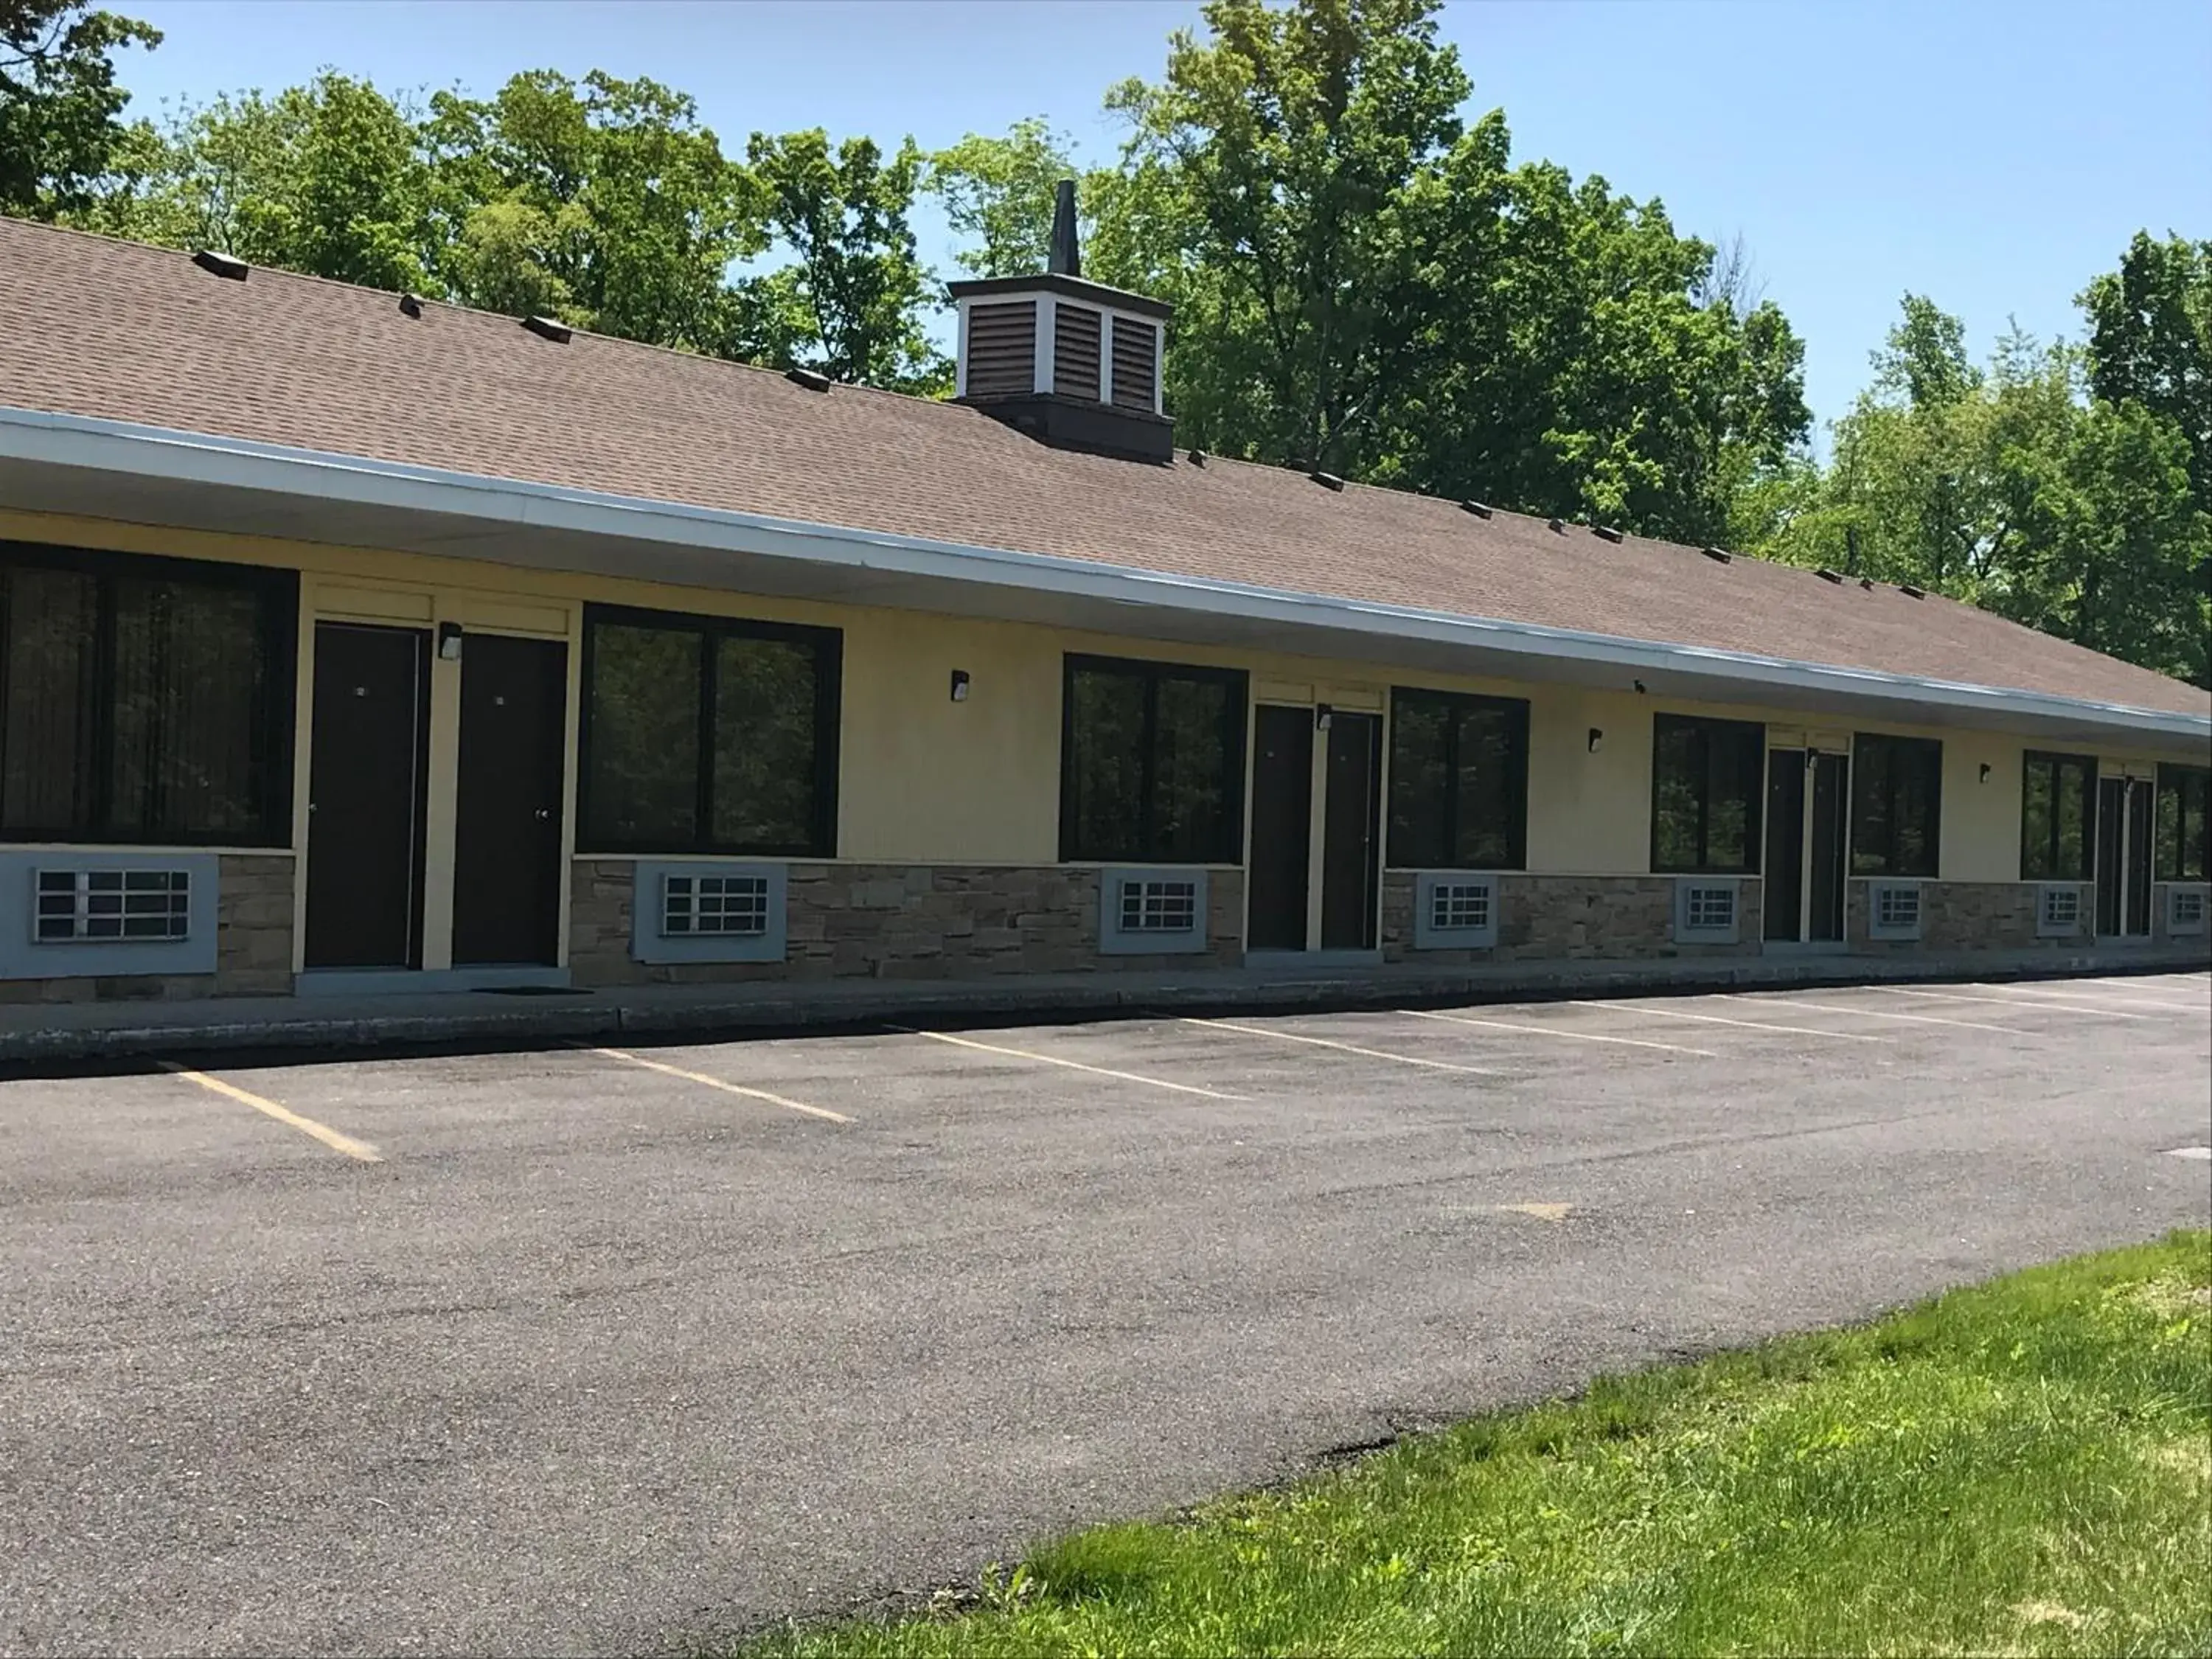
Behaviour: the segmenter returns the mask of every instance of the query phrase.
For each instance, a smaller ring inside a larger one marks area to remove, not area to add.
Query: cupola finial
[[[1048,266],[1048,273],[1073,276],[1081,276],[1076,208],[1076,182],[1072,179],[1063,179],[1056,184],[1054,209]]]

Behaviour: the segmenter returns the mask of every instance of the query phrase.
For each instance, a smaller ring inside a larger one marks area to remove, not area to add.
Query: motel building
[[[1484,970],[1484,965],[1905,954],[1994,966],[2206,960],[2212,703],[2204,691],[1917,590],[1200,454],[1176,446],[1159,384],[1167,307],[1075,276],[1071,238],[1046,275],[959,283],[959,397],[928,402],[179,252],[0,220],[0,1001],[1152,972]]]

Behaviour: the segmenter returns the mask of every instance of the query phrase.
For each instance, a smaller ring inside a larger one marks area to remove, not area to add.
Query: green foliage
[[[782,1656],[1292,1653],[1378,1654],[1997,1652],[2067,1655],[2203,1653],[2212,1634],[2202,1573],[2212,1528],[2212,1238],[2201,1231],[1962,1290],[1874,1324],[1594,1384],[1581,1399],[1495,1414],[1274,1492],[1219,1501],[1184,1523],[1109,1525],[1040,1549],[1010,1575],[994,1572],[969,1610],[899,1622],[787,1632],[744,1651]]]
[[[1437,43],[1430,0],[1217,0],[1206,9],[1208,36],[1176,35],[1162,83],[1126,82],[1108,95],[1133,132],[1122,167],[1094,197],[1097,275],[1155,292],[1178,306],[1166,377],[1181,430],[1199,446],[1543,513],[1595,518],[1654,533],[1709,539],[1722,532],[1735,493],[1798,450],[1810,422],[1802,401],[1802,348],[1778,309],[1716,294],[1713,248],[1677,234],[1659,203],[1638,204],[1544,163],[1513,167],[1502,113],[1463,130],[1456,114],[1469,89],[1453,50]]]
[[[2143,230],[2133,238],[2118,270],[2097,276],[2079,298],[2089,318],[2090,383],[2096,396],[2116,405],[2131,401],[2176,424],[2190,447],[2191,483],[2199,505],[2212,511],[2212,240],[2190,241],[2176,234],[2160,243]]]
[[[909,217],[926,159],[909,138],[888,159],[872,139],[850,138],[833,149],[819,129],[772,138],[756,134],[748,152],[752,169],[769,195],[769,218],[779,246],[793,262],[739,285],[732,312],[734,353],[779,366],[806,365],[844,381],[939,395],[951,390],[951,366],[927,343],[920,319],[933,284],[916,255]]]
[[[87,204],[94,181],[106,173],[126,132],[117,118],[129,94],[115,83],[113,54],[123,46],[157,46],[161,33],[147,25],[109,12],[89,10],[84,0],[0,0],[0,212],[49,220]]]
[[[2202,684],[2212,682],[2207,637],[2212,637],[2212,517],[2191,475],[2196,454],[2172,407],[2188,407],[2192,349],[2162,329],[2129,330],[2129,311],[2098,322],[2094,297],[2122,292],[2122,277],[2105,276],[2090,287],[2091,345],[2043,344],[2015,329],[2000,341],[1986,368],[1968,362],[1961,323],[1922,296],[1905,295],[1900,320],[1873,359],[1874,383],[1836,427],[1831,466],[1789,468],[1739,495],[1732,519],[1739,545],[1766,556],[1941,591],[2096,649]],[[2160,247],[2138,238],[2133,253]]]
[[[714,134],[699,124],[693,100],[649,79],[623,80],[594,70],[580,83],[552,70],[517,74],[489,101],[439,93],[421,135],[434,182],[437,231],[428,260],[456,299],[495,310],[557,312],[566,321],[619,337],[702,352],[719,349],[727,328],[726,268],[764,246],[765,191],[747,168],[725,156]]]
[[[1060,179],[1076,176],[1066,136],[1054,131],[1042,117],[1019,119],[1003,137],[972,134],[929,158],[927,188],[939,198],[954,234],[975,244],[956,253],[956,262],[972,276],[997,277],[1031,274],[1047,269],[1055,186]]]
[[[140,123],[118,151],[104,191],[82,216],[102,229],[175,246],[219,248],[254,262],[387,289],[418,287],[426,280],[422,254],[428,227],[429,173],[417,154],[415,126],[406,112],[369,83],[326,71],[311,83],[268,97],[258,91],[225,96],[174,112],[162,131]]]

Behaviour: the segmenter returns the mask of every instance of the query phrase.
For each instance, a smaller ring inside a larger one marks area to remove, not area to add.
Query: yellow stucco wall
[[[1637,873],[1649,867],[1652,715],[1662,710],[1770,721],[1772,742],[1847,743],[1853,722],[1820,724],[1800,712],[1687,703],[1613,690],[1422,674],[1282,654],[1169,646],[1028,626],[783,599],[407,555],[0,512],[0,538],[288,566],[302,571],[302,647],[318,616],[462,624],[567,638],[571,643],[571,756],[576,714],[575,673],[586,601],[832,625],[844,629],[839,855],[852,861],[1037,864],[1056,861],[1062,655],[1070,649],[1246,668],[1259,695],[1380,708],[1393,682],[1526,697],[1530,700],[1529,868],[1542,873]],[[1967,882],[2017,880],[2021,740],[1945,728],[1886,725],[1875,729],[1935,737],[1945,743],[1942,877]],[[441,946],[451,902],[452,773],[458,758],[458,667],[440,663],[433,686],[429,939]],[[295,844],[305,842],[307,723],[301,721]],[[948,683],[956,668],[972,677],[969,700],[953,703]],[[2125,753],[2105,757],[2106,770],[2142,770],[2149,763]],[[301,708],[312,672],[303,647]]]

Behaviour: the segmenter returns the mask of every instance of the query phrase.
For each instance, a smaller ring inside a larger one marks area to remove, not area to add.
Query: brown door
[[[1322,856],[1322,948],[1368,951],[1376,944],[1379,852],[1381,716],[1334,711],[1328,730]]]
[[[1311,824],[1314,715],[1310,708],[1261,705],[1255,710],[1249,903],[1248,949],[1263,951],[1302,951],[1306,949]]]
[[[309,969],[404,969],[419,967],[428,732],[429,635],[417,629],[322,623],[314,630],[304,962]]]
[[[566,645],[558,641],[470,634],[463,648],[452,957],[455,965],[551,965],[558,958],[567,674]]]
[[[1806,878],[1809,898],[1808,938],[1818,941],[1840,941],[1844,934],[1846,819],[1849,797],[1849,757],[1838,753],[1820,752],[1815,755],[1812,781],[1812,822]]]

